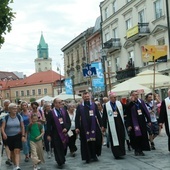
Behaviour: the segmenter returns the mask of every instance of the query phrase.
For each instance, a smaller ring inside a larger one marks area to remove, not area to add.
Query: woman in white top
[[[68,132],[69,139],[69,143],[68,145],[70,150],[71,156],[73,156],[74,158],[75,154],[75,153],[77,149],[75,142],[76,144],[76,140],[77,136],[75,130],[75,115],[76,117],[75,105],[71,103],[69,105],[68,103],[67,110],[67,111],[71,121],[71,127],[69,131]]]

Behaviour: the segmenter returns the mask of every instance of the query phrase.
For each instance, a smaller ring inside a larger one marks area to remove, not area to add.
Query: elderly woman
[[[5,116],[4,120],[3,118],[2,129],[2,133],[3,139],[7,141],[7,144],[11,152],[11,155],[12,161],[16,167],[15,166],[14,170],[20,170],[19,163],[20,165],[20,151],[22,147],[22,142],[26,141],[25,140],[25,132],[24,125],[22,117],[18,114],[17,113],[17,105],[14,103],[10,103],[8,107],[9,111],[9,115]]]
[[[50,159],[52,155],[52,148],[51,141],[48,141],[47,138],[47,126],[46,122],[44,126],[45,128],[44,139],[45,149],[48,155],[49,160]],[[43,108],[44,114],[46,120],[48,116],[50,111],[51,111],[51,103],[47,102],[46,101]]]
[[[71,156],[75,157],[73,156],[75,156],[75,152],[77,149],[76,145],[75,145],[77,134],[76,136],[75,127],[75,118],[76,114],[75,109],[75,105],[73,103],[69,103],[71,104],[68,104],[67,109],[68,114],[70,118],[71,124],[70,130],[68,132],[69,139],[69,143],[68,145],[70,150]]]
[[[25,130],[26,131],[28,126],[31,121],[30,115],[31,116],[29,111],[28,108],[28,103],[26,101],[22,101],[21,104],[21,110],[20,115],[22,116],[24,124]],[[28,162],[29,161],[30,153],[29,135],[27,135],[26,141],[22,143],[23,151],[23,152],[25,156],[25,162]]]

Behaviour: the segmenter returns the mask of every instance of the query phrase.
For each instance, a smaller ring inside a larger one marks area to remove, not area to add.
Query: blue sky
[[[37,56],[37,46],[40,40],[41,32],[43,33],[45,40],[49,47],[49,55],[53,61],[53,69],[55,72],[59,63],[62,68],[62,74],[63,72],[63,59],[61,48],[78,35],[89,27],[94,26],[96,18],[100,15],[100,10],[99,5],[102,0],[47,0],[28,0],[30,1],[22,0],[14,0],[14,3],[10,5],[16,13],[16,17],[12,24],[12,31],[5,36],[5,42],[0,50],[0,71],[17,71],[22,72],[28,76],[35,72],[35,68],[34,61]]]

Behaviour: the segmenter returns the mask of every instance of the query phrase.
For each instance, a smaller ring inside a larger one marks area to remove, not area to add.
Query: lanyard
[[[56,109],[58,117],[61,118],[62,117],[61,110]]]
[[[111,106],[114,112],[115,110],[116,112],[117,108],[116,103],[109,102],[111,103]]]
[[[135,105],[138,111],[140,109],[139,104],[140,103],[134,102]]]

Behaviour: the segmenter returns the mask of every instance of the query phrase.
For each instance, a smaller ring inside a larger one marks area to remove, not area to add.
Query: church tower
[[[49,58],[48,48],[48,44],[45,41],[43,35],[44,34],[41,34],[40,41],[37,47],[37,58],[35,60],[35,71],[38,72],[52,70],[52,60],[53,59]]]

